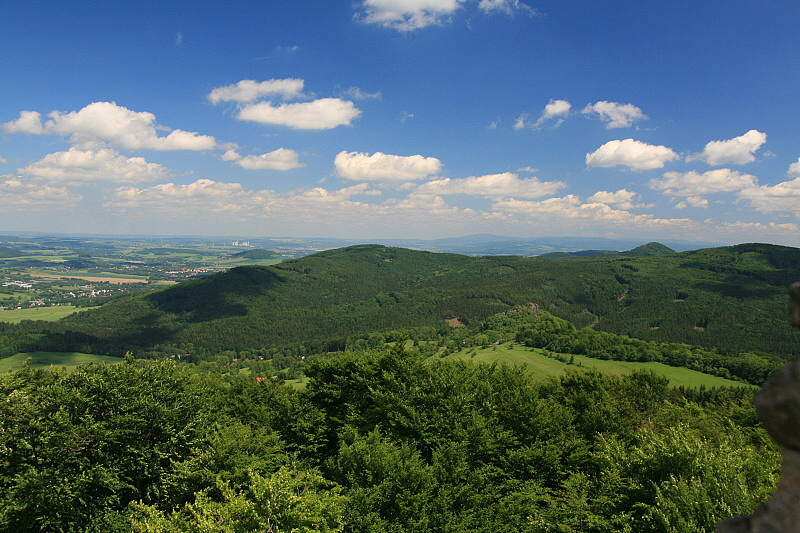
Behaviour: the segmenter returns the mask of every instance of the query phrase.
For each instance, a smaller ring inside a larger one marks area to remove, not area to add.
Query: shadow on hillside
[[[236,316],[245,316],[248,312],[247,300],[261,296],[278,285],[284,280],[271,270],[260,267],[238,267],[217,275],[182,283],[170,289],[151,294],[146,297],[158,310],[174,315],[173,319],[182,322],[201,322]],[[149,320],[146,315],[136,322]],[[150,327],[148,323],[142,322],[141,326]],[[159,317],[151,317],[155,320]]]
[[[765,284],[764,282],[742,276],[726,276],[716,283],[706,282],[696,284],[695,287],[701,290],[717,293],[724,297],[728,297],[740,299],[749,298],[768,298],[775,295],[776,291],[774,287]]]
[[[107,354],[120,356],[129,350],[138,350],[158,344],[170,341],[179,328],[177,324],[173,326],[160,322],[158,313],[151,313],[134,320],[135,326],[115,328],[85,328],[80,326],[64,328],[55,323],[42,324],[36,335],[25,340],[17,346],[18,351],[23,352],[43,351],[48,352],[81,352]]]

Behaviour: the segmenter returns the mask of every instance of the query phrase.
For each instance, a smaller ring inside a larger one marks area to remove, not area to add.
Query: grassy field
[[[55,321],[60,319],[79,310],[86,310],[86,307],[78,308],[71,305],[62,305],[60,306],[40,307],[6,310],[0,311],[0,322],[18,323],[23,320],[34,320]]]
[[[262,259],[232,258],[228,258],[217,261],[220,266],[231,267],[246,265],[253,265],[268,266],[278,264],[282,262],[283,258]]]
[[[72,368],[82,364],[103,362],[112,364],[121,362],[124,359],[117,357],[71,352],[62,353],[56,352],[34,352],[30,353],[21,353],[5,358],[0,359],[0,372],[4,373],[10,371],[21,369],[26,360],[31,360],[31,368],[46,368],[52,366]]]
[[[535,375],[544,379],[562,374],[568,369],[587,369],[592,368],[604,373],[620,375],[629,373],[637,369],[651,370],[668,378],[672,386],[698,387],[702,385],[709,387],[732,386],[752,386],[747,384],[718,377],[685,368],[673,367],[655,362],[629,362],[595,359],[577,355],[567,357],[574,357],[574,364],[567,364],[546,356],[540,350],[517,345],[512,348],[508,343],[494,347],[466,349],[445,358],[450,359],[469,360],[477,362],[503,362],[513,365],[525,365]]]
[[[148,278],[143,276],[106,272],[91,273],[86,271],[75,270],[64,273],[49,271],[31,269],[30,274],[31,277],[47,279],[59,279],[63,278],[70,279],[79,279],[91,282],[128,283],[146,283]]]

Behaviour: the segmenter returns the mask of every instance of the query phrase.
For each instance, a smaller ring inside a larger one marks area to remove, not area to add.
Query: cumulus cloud
[[[604,144],[595,151],[586,155],[586,166],[591,167],[602,167],[625,166],[638,171],[649,170],[663,167],[665,163],[679,158],[678,154],[666,146],[651,145],[628,138],[624,140],[613,140]]]
[[[527,216],[536,219],[551,221],[555,219],[563,219],[567,221],[583,221],[587,224],[606,223],[614,225],[623,225],[652,228],[669,227],[688,227],[695,223],[688,219],[660,219],[648,214],[637,215],[623,209],[616,209],[602,202],[583,202],[575,194],[559,198],[551,198],[540,201],[531,201],[512,199],[501,200],[493,203],[493,208],[499,211]]]
[[[415,193],[438,194],[436,195],[462,194],[489,197],[505,197],[512,196],[526,198],[536,198],[553,194],[559,189],[565,187],[565,183],[559,181],[547,182],[542,182],[537,178],[520,179],[517,174],[507,172],[505,173],[455,179],[448,178],[426,182],[415,189]]]
[[[34,111],[21,111],[18,119],[13,121],[7,122],[2,125],[4,131],[11,133],[43,134],[43,127],[41,121],[41,113]]]
[[[440,160],[433,157],[425,157],[421,155],[403,156],[394,155],[377,152],[372,155],[365,153],[341,151],[335,158],[334,163],[337,175],[343,179],[353,181],[393,182],[398,183],[420,180],[437,173],[441,170],[442,164]]]
[[[771,222],[767,223],[735,221],[737,222],[726,222],[719,225],[718,229],[731,230],[736,232],[747,231],[754,231],[759,236],[763,235],[763,232],[778,233],[785,233],[796,234],[798,231],[798,226],[793,223],[779,223]]]
[[[89,182],[137,183],[162,180],[171,176],[169,170],[159,164],[147,162],[143,157],[127,157],[111,149],[82,150],[75,148],[71,148],[67,151],[53,153],[18,170],[23,175],[52,182],[60,182],[68,184],[79,184]]]
[[[253,80],[242,80],[234,84],[213,89],[207,99],[214,104],[227,101],[233,101],[239,103],[249,103],[265,97],[279,97],[287,100],[301,97],[304,86],[304,79],[286,78],[288,79],[272,79],[260,82]]]
[[[734,192],[753,187],[757,184],[757,180],[754,176],[724,168],[711,170],[701,174],[695,171],[683,173],[677,172],[666,172],[662,178],[656,178],[649,181],[648,186],[653,189],[660,191],[665,195],[689,197],[722,192]]]
[[[800,217],[800,177],[793,180],[784,182],[771,186],[766,185],[744,189],[737,194],[742,199],[749,200],[757,210],[767,212],[786,212],[791,213],[795,216]]]
[[[84,146],[105,142],[123,150],[151,149],[156,150],[188,150],[197,151],[214,149],[217,145],[214,137],[181,130],[173,130],[166,136],[158,136],[157,130],[170,130],[156,124],[155,115],[148,112],[134,112],[113,102],[94,102],[78,111],[68,112],[53,111],[48,115],[51,119],[42,124],[39,112],[22,111],[18,120],[3,124],[4,131],[40,134],[52,134],[68,136],[73,144]]]
[[[427,27],[433,25],[440,25],[452,14],[461,7],[465,0],[364,0],[360,5],[361,11],[356,13],[355,18],[369,24],[375,24],[402,32],[407,32]]]
[[[786,175],[788,177],[800,177],[800,159],[799,157],[797,162],[791,164],[788,169]]]
[[[322,130],[332,129],[339,126],[348,125],[362,113],[352,102],[334,98],[324,98],[309,102],[285,104],[276,107],[267,102],[263,102],[246,106],[239,111],[237,118],[241,120],[289,127],[293,129]]]
[[[376,24],[384,27],[402,32],[409,32],[434,25],[442,25],[458,10],[472,0],[362,0],[356,7],[355,19],[368,24]],[[500,13],[510,15],[521,13],[533,16],[539,13],[535,9],[519,0],[478,0],[477,7],[484,14]]]
[[[549,123],[554,127],[560,126],[569,114],[572,107],[568,101],[564,100],[557,100],[551,99],[544,109],[537,121],[532,124],[528,121],[528,115],[524,114],[520,115],[515,122],[514,129],[522,129],[526,127],[530,127],[534,129],[538,129]]]
[[[79,195],[73,194],[67,187],[32,182],[8,176],[0,177],[0,201],[6,209],[19,210],[40,207],[44,207],[48,209],[73,207],[83,198]]]
[[[337,190],[317,188],[279,193],[272,190],[248,190],[238,183],[227,183],[206,179],[199,179],[188,184],[165,183],[146,188],[118,187],[109,197],[103,206],[110,208],[176,214],[203,212],[228,216],[250,217],[255,216],[265,217],[280,216],[289,217],[309,215],[318,216],[331,212],[352,213],[353,209],[366,205],[351,200],[352,196],[374,194],[378,191],[371,191],[365,182]]]
[[[703,152],[690,157],[686,160],[700,160],[705,162],[710,165],[737,164],[741,165],[755,161],[754,153],[766,142],[767,134],[753,129],[742,135],[729,140],[719,141],[712,141],[707,143]]]
[[[640,108],[631,104],[622,104],[614,102],[603,101],[599,101],[593,104],[589,104],[581,111],[585,115],[593,116],[606,123],[606,128],[611,129],[625,127],[630,127],[634,121],[646,119],[647,117]]]
[[[645,220],[649,215],[634,215],[624,210],[615,209],[605,204],[597,202],[583,203],[575,194],[559,198],[551,198],[540,201],[527,201],[512,199],[495,202],[492,208],[522,214],[534,217],[554,217],[603,220]]]
[[[700,208],[708,208],[709,203],[707,199],[697,196],[689,196],[675,205],[675,209],[682,209],[691,207]]]
[[[634,204],[633,200],[638,196],[637,193],[625,189],[621,189],[615,192],[603,191],[598,191],[587,199],[587,202],[592,203],[602,203],[614,206],[623,209],[630,209],[646,206],[639,204]]]
[[[260,191],[256,193],[245,190],[239,183],[226,183],[205,179],[199,179],[194,182],[186,185],[171,183],[160,184],[148,188],[120,187],[115,190],[110,200],[106,202],[105,207],[124,208],[139,208],[143,207],[159,210],[185,209],[190,208],[194,210],[203,209],[211,211],[222,211],[226,209],[239,210],[245,205],[268,202],[271,198],[275,197],[275,193],[271,191]]]
[[[280,148],[266,154],[242,156],[233,150],[226,151],[221,157],[222,160],[231,161],[242,168],[250,170],[260,170],[264,169],[284,171],[306,166],[299,161],[299,154],[295,151],[290,149]]]

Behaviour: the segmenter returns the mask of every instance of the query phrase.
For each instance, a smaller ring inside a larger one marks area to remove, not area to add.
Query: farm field
[[[595,359],[579,355],[559,354],[574,358],[574,364],[568,364],[544,355],[540,349],[530,348],[517,344],[512,347],[507,343],[485,348],[468,348],[447,357],[445,359],[481,362],[502,362],[512,365],[524,365],[536,376],[542,379],[562,374],[569,369],[595,369],[603,373],[615,375],[624,375],[636,370],[650,370],[668,378],[671,386],[698,387],[702,385],[706,387],[727,387],[752,386],[745,383],[726,379],[681,367],[673,367],[656,362],[631,362]]]
[[[92,363],[105,363],[114,364],[122,361],[122,358],[110,356],[88,354],[76,352],[33,352],[29,353],[19,353],[9,357],[0,359],[0,373],[17,370],[23,367],[24,361],[29,360],[32,368],[46,368],[52,366],[73,368],[83,364]]]
[[[47,279],[79,279],[94,282],[104,282],[120,284],[125,283],[147,283],[149,278],[142,276],[138,276],[108,272],[93,273],[77,271],[72,271],[68,274],[57,273],[32,270],[29,275],[34,278]]]
[[[24,320],[33,320],[56,321],[77,311],[90,309],[86,307],[76,307],[72,305],[61,305],[59,306],[37,307],[21,309],[4,310],[0,312],[0,322],[18,323]]]

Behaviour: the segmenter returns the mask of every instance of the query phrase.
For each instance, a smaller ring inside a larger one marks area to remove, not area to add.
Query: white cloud
[[[105,207],[122,208],[146,208],[161,210],[189,209],[193,211],[201,210],[222,211],[229,209],[236,211],[240,210],[245,204],[260,203],[266,203],[276,195],[271,191],[260,191],[256,192],[246,191],[239,183],[224,183],[206,179],[199,179],[194,182],[186,185],[171,183],[160,184],[149,188],[121,187],[116,189]]]
[[[264,169],[284,171],[306,166],[299,161],[299,154],[295,151],[290,149],[280,148],[266,154],[242,156],[233,150],[226,151],[221,157],[222,160],[231,161],[242,168],[250,170],[260,170]]]
[[[512,15],[516,12],[522,12],[527,13],[532,16],[537,14],[537,11],[532,7],[517,0],[480,0],[479,4],[479,8],[486,13],[500,12],[508,15]]]
[[[348,200],[355,195],[380,195],[380,191],[369,189],[368,183],[361,183],[333,191],[318,187],[308,190],[291,193],[288,200],[294,203],[322,204],[337,205]]]
[[[5,158],[1,156],[0,157],[0,164],[4,164],[8,163],[8,160]]]
[[[370,190],[368,184],[363,183],[333,191],[319,188],[281,193],[271,190],[248,190],[238,183],[227,183],[206,179],[199,179],[187,185],[171,183],[161,184],[146,188],[118,187],[108,198],[103,207],[118,209],[137,210],[145,212],[190,215],[202,212],[230,217],[291,217],[305,216],[320,217],[330,213],[353,214],[353,210],[367,206],[351,200],[352,196],[379,194],[379,192]]]
[[[564,100],[557,100],[551,99],[544,109],[542,113],[535,123],[531,124],[527,121],[528,115],[524,113],[518,117],[514,125],[514,129],[521,129],[527,127],[538,129],[542,127],[549,122],[552,122],[552,127],[556,127],[560,126],[569,114],[572,107],[568,101]]]
[[[357,87],[351,87],[343,91],[342,90],[342,95],[355,100],[376,99],[381,99],[382,95],[380,91],[377,91],[373,93],[364,92],[364,91]]]
[[[571,225],[576,221],[584,221],[584,228],[588,224],[607,224],[634,227],[658,228],[671,226],[680,227],[692,226],[694,222],[688,219],[657,219],[648,214],[637,215],[622,209],[616,209],[602,202],[583,202],[575,194],[559,198],[551,198],[540,201],[530,201],[511,199],[498,201],[493,204],[493,208],[499,211],[527,216],[536,219],[551,222],[561,219],[561,223]]]
[[[18,120],[3,125],[6,131],[40,134],[53,134],[69,136],[72,143],[84,147],[95,145],[99,142],[106,142],[120,149],[127,150],[149,149],[158,150],[210,150],[218,146],[214,137],[181,130],[172,130],[166,137],[158,137],[157,130],[170,130],[156,124],[153,113],[132,111],[113,102],[94,102],[79,110],[67,113],[54,111],[49,114],[50,120],[42,124],[40,114],[36,112],[22,111]]]
[[[773,186],[761,186],[744,189],[739,192],[738,196],[743,199],[749,200],[757,210],[767,212],[789,212],[800,218],[800,177],[793,180],[780,183]]]
[[[433,157],[425,157],[421,155],[405,156],[392,155],[379,152],[372,154],[341,151],[335,158],[334,163],[337,175],[344,179],[354,181],[399,182],[416,181],[437,173],[441,170],[442,165],[441,161]]]
[[[663,168],[665,163],[679,158],[678,154],[666,146],[652,145],[631,139],[613,140],[604,144],[595,151],[586,155],[586,166],[591,167],[601,167],[626,166],[637,171]]]
[[[645,206],[633,204],[633,200],[637,197],[637,193],[623,189],[622,189],[615,192],[603,191],[598,191],[587,199],[587,203],[602,203],[611,205],[623,209],[630,209]]]
[[[688,160],[700,160],[705,162],[710,165],[737,164],[741,165],[755,161],[754,153],[766,142],[767,136],[766,134],[753,129],[742,135],[729,140],[721,141],[712,141],[706,144],[704,151],[687,159]]]
[[[71,208],[80,201],[82,196],[71,193],[67,187],[36,183],[32,183],[26,180],[6,176],[0,178],[0,203],[7,209],[20,210],[38,207],[55,208]]]
[[[510,199],[502,200],[498,201],[493,204],[494,208],[506,211],[531,215],[565,215],[572,212],[581,205],[581,201],[579,197],[575,195],[569,195],[564,197],[555,197],[540,201],[533,201]]]
[[[239,111],[237,118],[241,120],[284,126],[295,129],[325,130],[344,125],[348,125],[362,113],[352,102],[334,98],[324,98],[309,102],[286,104],[275,107],[266,102],[245,106]]]
[[[264,97],[280,97],[284,99],[293,99],[301,96],[304,85],[304,79],[286,78],[288,79],[272,79],[260,82],[253,80],[242,80],[234,84],[213,89],[207,99],[214,104],[226,101],[232,101],[240,103],[249,103]]]
[[[24,175],[52,182],[60,182],[70,184],[93,182],[137,183],[162,180],[171,176],[169,170],[156,163],[148,163],[143,157],[126,157],[111,149],[82,150],[71,147],[68,151],[52,153],[18,171]]]
[[[677,172],[666,172],[663,178],[656,178],[649,181],[648,186],[653,189],[660,191],[665,195],[689,197],[722,192],[734,192],[753,187],[757,184],[757,180],[754,176],[724,168],[711,170],[701,174],[695,171],[683,173]]]
[[[236,161],[242,159],[241,155],[233,149],[229,149],[220,156],[220,159],[224,161]]]
[[[593,104],[588,104],[581,112],[586,115],[594,115],[602,121],[606,123],[606,128],[611,129],[625,127],[630,127],[635,120],[640,120],[648,118],[639,107],[629,104],[622,104],[614,102],[603,101],[599,101]]]
[[[790,165],[785,176],[794,178],[795,177],[800,177],[800,158],[798,158],[798,161]]]
[[[34,111],[21,111],[18,120],[7,122],[2,125],[4,131],[11,133],[43,134],[43,127],[41,121],[41,113]]]
[[[738,233],[742,231],[754,232],[757,238],[763,238],[763,232],[797,234],[799,227],[793,223],[777,223],[773,222],[765,223],[736,221],[731,223],[727,222],[723,223],[718,226],[719,229],[728,230]]]
[[[408,32],[434,25],[440,25],[447,21],[451,15],[464,6],[468,0],[362,0],[356,7],[357,11],[354,18],[365,23],[375,24],[402,32]],[[523,13],[532,16],[539,14],[534,8],[518,0],[478,0],[477,5],[478,9],[485,14],[501,13],[511,15],[518,13]]]
[[[505,197],[512,196],[526,198],[536,198],[553,194],[559,189],[565,187],[565,183],[557,181],[549,182],[541,182],[535,177],[524,179],[520,179],[517,174],[507,172],[505,173],[455,179],[448,178],[426,182],[415,189],[416,193],[436,194],[440,195],[457,194],[463,194],[487,197]]]
[[[355,18],[369,24],[375,24],[402,32],[408,32],[429,26],[442,24],[449,16],[462,6],[465,0],[363,0],[360,7],[362,11],[356,14]]]
[[[707,199],[699,196],[689,196],[675,205],[675,209],[682,209],[691,207],[700,208],[708,208],[709,203]]]

